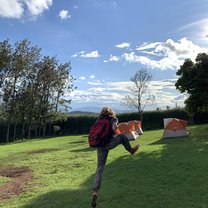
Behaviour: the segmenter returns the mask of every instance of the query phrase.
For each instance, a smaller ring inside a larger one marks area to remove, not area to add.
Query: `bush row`
[[[143,113],[142,126],[143,131],[163,128],[163,118],[176,118],[188,120],[189,124],[193,124],[208,123],[208,112],[202,113],[198,113],[194,115],[190,118],[186,112],[182,109],[173,109],[175,110],[157,111],[151,111]],[[98,116],[92,115],[81,115],[79,116],[69,116],[66,121],[59,121],[51,125],[47,125],[46,130],[46,136],[63,135],[86,134],[89,132],[90,127],[96,120]],[[134,113],[126,113],[117,115],[119,122],[127,122],[131,120],[138,120],[138,113]],[[0,143],[4,143],[5,141],[7,125],[4,123],[0,123]],[[22,139],[22,125],[18,123],[16,137],[18,139]],[[10,141],[13,141],[13,135],[10,135]],[[32,131],[32,137],[35,137],[35,132]],[[24,137],[27,138],[27,132],[25,132]]]

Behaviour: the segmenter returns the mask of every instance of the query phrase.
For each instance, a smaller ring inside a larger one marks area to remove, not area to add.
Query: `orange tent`
[[[139,136],[139,135],[143,134],[141,127],[141,122],[139,121],[133,120],[135,121],[130,121],[125,123],[125,122],[119,124],[117,130],[116,129],[116,134],[122,134],[126,135],[129,140],[131,141],[132,140],[136,140]]]
[[[138,135],[142,135],[143,133],[142,129],[141,128],[141,121],[137,120],[132,120],[134,121],[130,121],[127,123],[129,127],[132,131],[135,131]]]
[[[163,119],[164,121],[164,129],[163,138],[176,137],[188,136],[189,134],[189,133],[186,129],[188,121],[180,119],[174,118],[167,118]]]

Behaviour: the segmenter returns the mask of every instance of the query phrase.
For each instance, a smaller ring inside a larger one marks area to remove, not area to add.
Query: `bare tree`
[[[138,110],[138,120],[142,120],[142,113],[146,106],[153,103],[155,99],[155,96],[151,95],[151,94],[148,88],[149,88],[149,84],[152,79],[152,75],[151,72],[150,72],[145,69],[139,69],[130,80],[132,81],[132,85],[130,86],[129,87],[130,94],[126,95],[125,98],[124,104],[129,107]]]

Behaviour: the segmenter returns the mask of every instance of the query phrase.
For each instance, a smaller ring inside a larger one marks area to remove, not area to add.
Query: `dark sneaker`
[[[94,194],[93,197],[91,204],[91,206],[92,208],[96,208],[96,204],[97,196],[98,195]]]
[[[136,144],[131,150],[130,152],[133,156],[135,153],[139,148],[139,144]]]

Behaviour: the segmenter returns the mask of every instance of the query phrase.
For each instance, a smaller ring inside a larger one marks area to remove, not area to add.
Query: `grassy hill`
[[[103,178],[101,191],[98,200],[98,208],[105,208],[109,207],[118,208],[128,208],[132,207],[139,208],[208,208],[208,147],[208,146],[208,125],[189,126],[190,133],[190,137],[165,140],[161,139],[163,130],[151,131],[147,131],[136,141],[131,144],[139,143],[141,147],[138,153],[132,157],[121,145],[110,152],[104,173]],[[33,177],[22,193],[9,199],[0,202],[0,208],[89,208],[91,199],[91,189],[96,167],[96,151],[88,147],[86,135],[79,135],[77,136],[60,137],[49,139],[40,139],[0,146],[0,167],[7,167],[11,166],[22,167],[27,167],[32,171]],[[0,176],[0,190],[8,181],[8,177]]]

